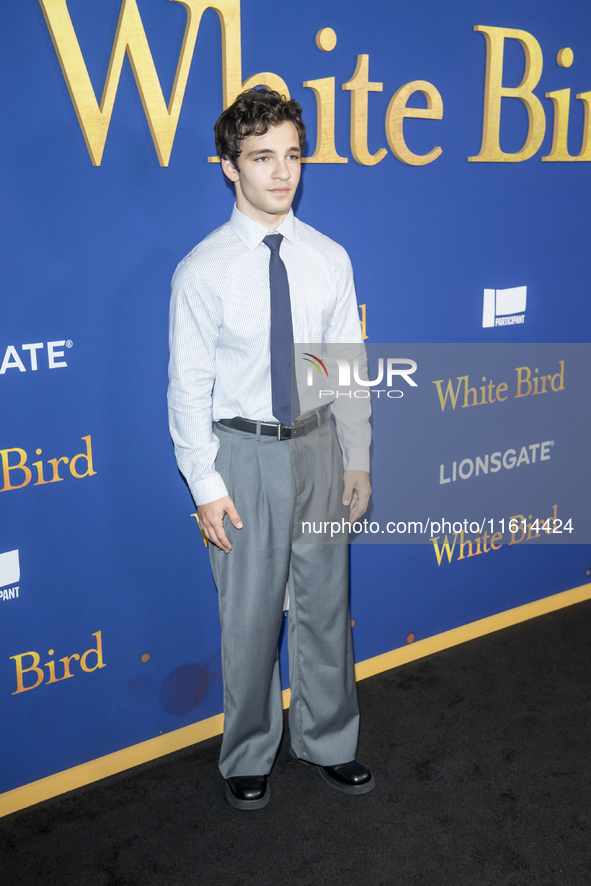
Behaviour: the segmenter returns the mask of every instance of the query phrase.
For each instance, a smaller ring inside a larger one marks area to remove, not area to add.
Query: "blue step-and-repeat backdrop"
[[[171,275],[181,258],[230,215],[234,196],[213,156],[213,122],[244,85],[266,85],[288,92],[302,104],[308,129],[305,166],[295,208],[298,216],[345,246],[352,259],[366,343],[395,342],[374,355],[414,359],[426,409],[415,448],[412,409],[391,397],[386,436],[376,418],[374,514],[387,523],[421,519],[393,503],[397,484],[383,485],[408,458],[433,486],[423,516],[432,521],[423,544],[366,544],[357,536],[351,548],[351,601],[357,662],[403,646],[409,633],[420,639],[589,582],[589,535],[579,544],[539,543],[545,521],[584,519],[577,493],[587,496],[589,472],[583,446],[589,440],[588,354],[573,344],[590,338],[591,8],[577,0],[418,0],[414,2],[303,0],[295,6],[250,0],[38,0],[3,5],[1,16],[2,306],[0,319],[0,704],[3,743],[1,793],[220,713],[222,706],[217,599],[193,503],[175,464],[166,415],[168,305]],[[493,496],[528,475],[536,492],[492,513],[475,506],[466,526],[444,526],[446,504],[460,487],[474,504],[485,487]],[[424,343],[477,343],[483,347],[440,365]],[[466,438],[476,413],[479,439]],[[535,342],[565,345],[533,352]]]

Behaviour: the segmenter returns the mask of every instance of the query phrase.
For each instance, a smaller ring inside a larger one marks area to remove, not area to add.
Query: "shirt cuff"
[[[369,473],[370,469],[370,465],[369,450],[362,448],[350,448],[345,451],[343,460],[344,464],[344,470],[353,470],[364,471]]]
[[[227,496],[228,492],[224,482],[219,473],[215,473],[203,480],[191,484],[190,489],[194,501],[197,506],[206,504]]]

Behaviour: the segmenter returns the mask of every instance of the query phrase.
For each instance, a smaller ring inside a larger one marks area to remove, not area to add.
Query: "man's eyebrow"
[[[265,155],[273,154],[276,152],[271,149],[260,149],[254,150],[249,152],[246,156],[249,157]]]
[[[277,153],[275,150],[268,148],[266,149],[260,149],[251,151],[246,154],[247,158],[266,155],[273,155]],[[301,154],[301,149],[298,144],[298,146],[293,146],[287,149],[286,153],[289,154],[296,152]]]

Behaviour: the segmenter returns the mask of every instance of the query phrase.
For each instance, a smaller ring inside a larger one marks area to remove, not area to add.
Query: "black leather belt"
[[[330,406],[327,405],[317,411],[306,418],[296,422],[290,426],[286,426],[280,423],[259,422],[239,417],[228,419],[221,419],[216,423],[234,429],[255,434],[260,430],[261,435],[273,436],[280,441],[301,438],[326,423],[330,418]]]

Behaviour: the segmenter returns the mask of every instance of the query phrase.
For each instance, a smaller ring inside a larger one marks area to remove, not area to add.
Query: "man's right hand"
[[[232,546],[225,533],[223,526],[223,518],[226,513],[236,529],[243,529],[243,524],[230,496],[226,496],[211,502],[197,507],[200,525],[208,540],[228,554],[231,550]]]

